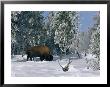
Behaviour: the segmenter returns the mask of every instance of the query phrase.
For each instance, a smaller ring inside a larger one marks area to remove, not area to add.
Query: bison
[[[39,46],[35,46],[31,47],[26,50],[27,57],[27,61],[28,61],[30,57],[31,62],[32,61],[34,57],[40,57],[41,62],[42,61],[44,60],[48,61],[52,61],[53,59],[53,57],[50,53],[50,49],[46,46],[41,45]]]

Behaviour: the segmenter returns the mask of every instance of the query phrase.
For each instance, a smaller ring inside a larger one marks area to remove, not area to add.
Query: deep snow
[[[12,56],[11,67],[11,76],[14,77],[93,77],[100,76],[100,71],[98,70],[99,71],[94,71],[91,69],[87,69],[87,64],[85,58],[78,59],[75,57],[65,56],[65,58],[61,60],[60,59],[60,63],[63,67],[64,66],[68,63],[68,59],[67,59],[68,57],[72,59],[72,63],[70,64],[69,71],[65,72],[62,69],[59,65],[58,62],[58,58],[59,58],[58,56],[54,56],[54,61],[43,61],[41,62],[38,57],[36,60],[38,61],[26,61],[26,56],[22,57],[21,55],[14,55],[16,56]]]

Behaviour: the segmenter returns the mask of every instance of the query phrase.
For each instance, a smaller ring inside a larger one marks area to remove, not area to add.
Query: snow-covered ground
[[[26,61],[26,56],[22,57],[21,55],[14,55],[16,56],[12,56],[11,67],[11,76],[14,77],[93,77],[100,76],[100,71],[94,71],[91,69],[87,69],[87,64],[85,60],[85,58],[79,59],[74,58],[76,57],[71,57],[72,61],[71,65],[70,63],[69,71],[65,72],[62,69],[58,63],[58,56],[54,56],[54,61],[43,61],[41,62],[38,57],[37,60],[38,61]],[[66,59],[70,56],[66,56],[66,58],[65,58],[61,60],[60,59],[60,63],[63,67],[64,66],[68,63],[68,59]]]

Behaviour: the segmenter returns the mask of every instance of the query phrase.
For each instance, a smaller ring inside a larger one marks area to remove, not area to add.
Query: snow
[[[91,69],[87,69],[87,65],[85,59],[86,58],[77,59],[73,57],[70,58],[72,58],[72,62],[69,67],[69,71],[65,72],[62,69],[58,63],[58,57],[60,56],[54,56],[54,61],[40,61],[38,57],[37,60],[38,61],[26,61],[26,56],[22,57],[21,55],[15,55],[12,57],[11,66],[11,76],[14,77],[93,77],[100,76],[100,72],[99,70],[95,71],[94,71]],[[60,63],[63,67],[64,66],[68,63],[68,61],[67,57],[69,57],[68,55],[66,58],[65,58],[61,60],[60,59]]]

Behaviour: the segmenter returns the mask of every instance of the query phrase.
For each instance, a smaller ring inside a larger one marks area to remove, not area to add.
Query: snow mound
[[[65,72],[63,71],[61,66],[59,65],[58,60],[54,61],[27,61],[23,62],[23,60],[26,60],[26,58],[21,56],[22,55],[17,55],[19,56],[14,56],[14,58],[12,58],[11,65],[11,76],[14,77],[83,77],[83,76],[87,77],[91,77],[98,76],[100,75],[100,71],[94,71],[91,69],[87,69],[86,62],[85,64],[85,59],[72,59],[72,62],[69,66],[69,70]],[[60,64],[64,67],[66,64],[67,66],[68,60],[67,58],[65,59],[60,60]]]
[[[87,54],[87,56],[83,58],[90,59],[97,59],[95,58],[96,56],[91,54]]]

